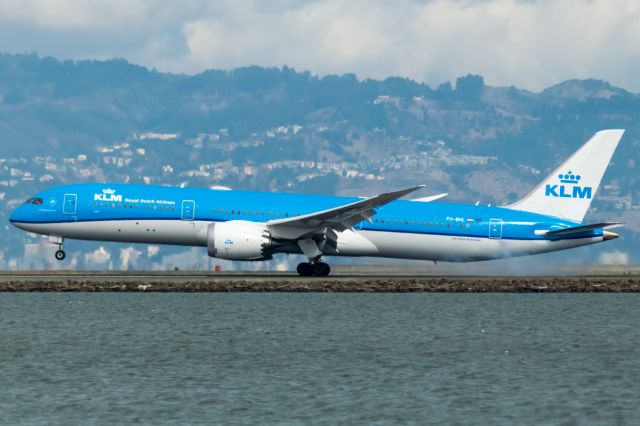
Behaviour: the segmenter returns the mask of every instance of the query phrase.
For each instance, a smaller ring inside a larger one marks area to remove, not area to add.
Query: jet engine
[[[272,245],[271,235],[263,223],[236,220],[227,222],[213,223],[208,226],[207,233],[207,241],[208,255],[212,257],[231,260],[266,260],[272,257],[266,252]]]

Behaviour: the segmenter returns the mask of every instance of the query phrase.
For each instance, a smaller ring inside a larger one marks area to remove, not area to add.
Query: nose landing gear
[[[58,249],[55,253],[55,257],[58,261],[62,261],[66,258],[66,254],[64,250],[64,239],[59,237],[50,237],[50,241],[58,245]]]
[[[319,257],[315,259],[310,259],[309,263],[305,262],[301,263],[297,266],[297,271],[300,276],[329,276],[331,269],[329,265],[323,262]]]

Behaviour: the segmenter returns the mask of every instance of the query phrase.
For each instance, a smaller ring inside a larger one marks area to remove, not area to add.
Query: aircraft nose
[[[24,210],[24,206],[20,206],[12,212],[9,219],[11,223],[15,226],[19,227],[19,223],[24,221],[25,214]]]

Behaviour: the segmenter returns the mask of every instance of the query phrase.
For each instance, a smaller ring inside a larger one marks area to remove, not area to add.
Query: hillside
[[[635,261],[640,260],[634,249],[640,239],[640,178],[637,167],[640,141],[640,96],[597,80],[569,80],[536,94],[513,87],[489,87],[480,76],[467,76],[435,88],[408,79],[359,80],[353,75],[321,77],[287,68],[248,67],[228,71],[211,70],[192,76],[161,73],[121,61],[62,61],[30,55],[0,55],[0,199],[5,201],[0,216],[5,222],[11,208],[40,189],[66,182],[112,181],[195,186],[222,185],[245,189],[369,195],[385,190],[426,182],[429,193],[449,192],[451,201],[503,204],[519,198],[596,131],[605,128],[627,128],[588,220],[623,218],[630,225],[614,246]],[[22,246],[39,240],[3,226],[2,237],[7,243],[0,258],[0,267],[29,266]],[[163,263],[138,254],[137,268]],[[581,251],[593,257],[613,246]],[[86,256],[77,252],[78,265],[84,265]],[[92,252],[98,245],[77,245]]]

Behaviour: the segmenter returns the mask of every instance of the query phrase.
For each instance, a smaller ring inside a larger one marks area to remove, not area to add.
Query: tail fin
[[[527,211],[566,219],[576,222],[582,221],[596,193],[604,173],[617,146],[625,130],[620,129],[598,131],[591,138],[560,166],[553,171],[550,175],[521,200],[505,207],[510,209]]]

